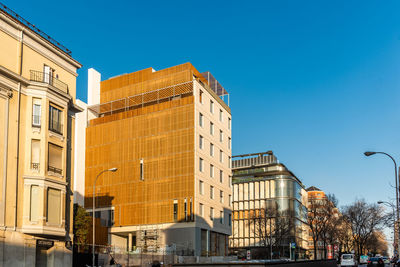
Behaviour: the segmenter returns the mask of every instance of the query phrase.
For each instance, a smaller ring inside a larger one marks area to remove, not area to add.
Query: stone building
[[[69,50],[7,7],[0,3],[0,157],[0,266],[72,266],[72,224],[73,216],[71,187],[73,182],[73,156],[74,116],[80,110],[75,104],[77,70],[82,65],[73,58]]]

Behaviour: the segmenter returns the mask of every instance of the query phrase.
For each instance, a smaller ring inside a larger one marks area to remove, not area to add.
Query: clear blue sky
[[[337,196],[342,206],[363,197],[368,201],[388,200],[393,196],[394,168],[390,160],[382,156],[365,158],[362,153],[366,150],[381,150],[390,153],[400,161],[399,117],[400,113],[400,1],[320,1],[187,1],[68,1],[58,2],[18,0],[0,0],[5,4],[69,48],[76,59],[84,65],[78,76],[78,98],[86,100],[87,69],[93,67],[102,73],[103,79],[149,67],[160,69],[190,61],[200,71],[211,71],[230,93],[233,118],[233,154],[257,152],[271,150],[302,180],[306,187],[314,185]]]

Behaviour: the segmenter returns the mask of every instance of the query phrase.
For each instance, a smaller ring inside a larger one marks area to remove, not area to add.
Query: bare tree
[[[376,204],[368,204],[363,200],[357,200],[352,204],[344,207],[343,211],[343,215],[350,225],[353,242],[358,258],[365,250],[368,242],[374,234],[374,232],[381,230],[382,228],[384,216],[382,209]]]
[[[372,235],[368,238],[365,245],[365,249],[370,252],[374,254],[380,254],[385,256],[389,253],[387,253],[388,248],[388,244],[385,237],[384,233],[381,231],[374,231]]]
[[[348,252],[352,251],[354,247],[353,244],[353,240],[351,226],[344,216],[340,216],[339,227],[338,225],[337,234],[337,239],[339,247],[341,252]]]
[[[333,245],[337,240],[337,234],[338,228],[340,224],[340,216],[337,208],[338,200],[334,194],[328,194],[325,201],[320,214],[325,215],[326,223],[321,229],[321,239],[323,242],[324,258],[327,258],[327,244]]]
[[[276,206],[272,205],[265,208],[261,209],[256,212],[252,214],[250,222],[254,227],[254,232],[255,236],[259,238],[261,244],[269,255],[271,258],[273,252],[282,252],[282,244],[287,243],[286,241],[292,236],[294,235],[294,226],[293,219],[290,215],[288,211],[279,212]]]
[[[314,247],[314,258],[317,259],[318,251],[318,241],[322,241],[324,244],[324,253],[326,258],[326,245],[329,234],[330,229],[335,207],[331,201],[326,197],[322,198],[314,199],[309,199],[308,208],[308,224],[310,229]]]

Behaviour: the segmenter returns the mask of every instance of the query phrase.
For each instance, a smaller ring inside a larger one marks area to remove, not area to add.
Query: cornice
[[[0,17],[8,24],[13,27],[21,31],[22,31],[37,42],[59,56],[60,57],[69,63],[77,68],[81,68],[82,64],[77,61],[70,56],[65,54],[65,53],[57,48],[54,47],[54,45],[49,43],[41,37],[39,36],[28,28],[18,23],[17,23],[8,17],[1,13],[0,12]],[[15,39],[19,39],[19,37],[7,31],[7,33],[13,35]]]

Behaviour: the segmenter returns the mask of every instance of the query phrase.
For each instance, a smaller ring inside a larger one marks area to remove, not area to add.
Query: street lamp
[[[104,173],[109,171],[111,172],[115,172],[119,169],[115,168],[109,168],[111,169],[104,170],[99,173],[96,177],[94,181],[93,188],[93,200],[92,202],[93,206],[92,213],[93,217],[92,230],[92,267],[96,266],[95,265],[95,206],[96,192],[95,190],[96,182],[100,175]]]
[[[400,227],[399,222],[400,224],[399,215],[399,197],[398,178],[400,182],[400,177],[398,177],[397,172],[397,164],[393,157],[387,153],[383,152],[376,152],[368,151],[363,153],[366,157],[376,154],[382,154],[387,156],[393,161],[395,169],[395,182],[396,202],[396,212],[397,224],[398,234],[399,232],[397,243],[398,243],[397,253],[399,256],[400,252]],[[380,204],[379,202],[385,203],[383,201],[379,201],[378,204]]]

